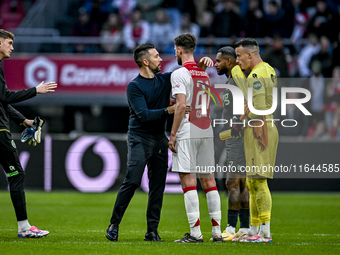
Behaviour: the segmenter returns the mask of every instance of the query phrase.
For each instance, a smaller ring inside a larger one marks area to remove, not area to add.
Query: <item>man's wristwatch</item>
[[[169,114],[167,107],[166,109],[165,107],[164,112],[167,114]]]

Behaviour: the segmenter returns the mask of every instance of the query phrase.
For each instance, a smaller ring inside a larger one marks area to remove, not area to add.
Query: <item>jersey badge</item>
[[[253,87],[256,91],[257,90],[261,89],[262,85],[260,82],[261,81],[256,81],[253,83]]]

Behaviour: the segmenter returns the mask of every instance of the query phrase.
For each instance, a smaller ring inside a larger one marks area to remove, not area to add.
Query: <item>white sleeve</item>
[[[172,94],[174,96],[177,94],[182,94],[186,95],[187,93],[187,87],[189,86],[190,78],[191,78],[186,69],[182,67],[182,68],[175,70],[171,75]]]

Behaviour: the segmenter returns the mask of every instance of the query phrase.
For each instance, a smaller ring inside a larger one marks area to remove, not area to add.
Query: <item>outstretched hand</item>
[[[198,66],[204,70],[206,70],[207,67],[211,67],[215,65],[214,64],[212,60],[212,59],[207,56],[206,56],[202,58],[201,58],[198,64]]]
[[[49,92],[55,92],[55,90],[53,90],[57,87],[57,83],[54,82],[44,83],[44,81],[40,83],[36,88],[37,94],[45,94]]]

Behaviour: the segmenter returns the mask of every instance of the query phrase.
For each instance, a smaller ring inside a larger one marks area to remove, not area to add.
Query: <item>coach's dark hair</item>
[[[241,46],[244,48],[248,48],[251,52],[255,52],[259,53],[259,45],[257,41],[255,39],[251,38],[245,38],[239,41],[234,44],[234,48],[237,48]]]
[[[139,67],[142,67],[142,63],[143,59],[147,53],[148,54],[149,54],[149,50],[155,48],[155,45],[150,43],[144,43],[146,44],[142,44],[137,47],[136,48],[134,51],[134,59],[136,63]]]
[[[234,59],[232,60],[236,60],[237,56],[236,55],[235,49],[229,46],[226,46],[221,48],[216,52],[218,53],[222,53],[220,54],[224,57],[228,57]]]
[[[195,36],[189,33],[185,33],[178,36],[174,39],[175,45],[176,46],[182,47],[185,53],[194,53],[196,44],[196,40]]]
[[[0,38],[6,39],[10,39],[9,38],[13,40],[14,40],[14,34],[12,34],[12,33],[2,29],[0,29]]]

